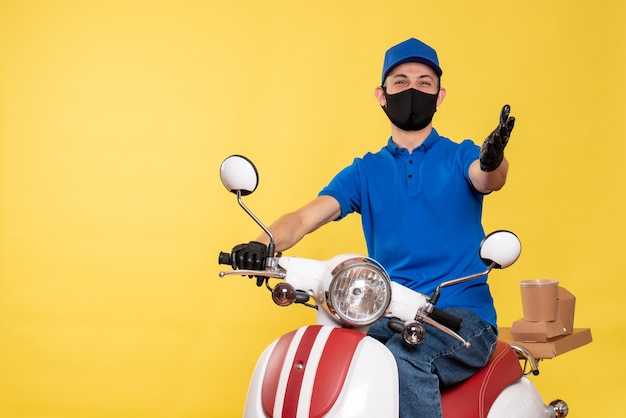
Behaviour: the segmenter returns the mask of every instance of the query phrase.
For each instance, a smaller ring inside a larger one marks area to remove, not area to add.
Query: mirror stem
[[[242,195],[241,190],[237,190],[237,199],[238,203],[244,210],[263,230],[267,234],[270,239],[270,243],[268,245],[268,258],[274,258],[275,245],[274,236],[266,226],[246,207],[242,200]]]
[[[441,283],[435,290],[429,300],[432,305],[436,304],[440,296],[441,289],[445,287],[463,282],[483,276],[487,275],[497,264],[493,261],[484,272],[474,274],[463,277],[445,282]]]

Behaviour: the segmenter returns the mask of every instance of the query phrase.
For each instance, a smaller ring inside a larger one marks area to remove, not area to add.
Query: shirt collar
[[[440,139],[438,132],[433,127],[431,132],[424,141],[424,142],[413,150],[423,150],[423,152],[426,152],[432,148]],[[399,148],[393,141],[391,136],[388,141],[387,147],[390,152],[395,155],[406,155],[408,150],[405,148]]]

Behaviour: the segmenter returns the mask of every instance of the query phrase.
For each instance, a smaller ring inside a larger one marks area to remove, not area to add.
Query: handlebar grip
[[[222,252],[220,252],[218,260],[219,265],[220,264],[231,265],[232,263],[231,253]]]
[[[450,329],[456,332],[460,330],[462,326],[462,319],[455,316],[443,310],[437,308],[433,308],[433,310],[430,315],[431,318],[436,321]]]
[[[403,321],[398,318],[393,317],[388,320],[388,324],[387,324],[389,329],[396,333],[402,333],[403,329],[404,329],[405,325],[404,321]]]

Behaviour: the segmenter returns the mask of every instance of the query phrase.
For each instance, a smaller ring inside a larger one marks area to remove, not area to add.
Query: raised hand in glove
[[[268,250],[266,245],[260,242],[252,241],[245,244],[239,244],[232,249],[231,256],[232,267],[235,269],[256,270],[263,270],[266,265],[266,259]]]
[[[500,165],[504,157],[504,150],[507,144],[516,119],[510,115],[510,107],[508,104],[502,107],[499,125],[485,140],[481,148],[479,157],[481,170],[487,172],[496,170]]]

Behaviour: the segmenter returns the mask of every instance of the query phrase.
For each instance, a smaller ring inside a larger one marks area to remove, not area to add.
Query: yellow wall
[[[0,417],[12,418],[236,417],[241,414],[248,379],[260,350],[280,333],[313,318],[304,307],[279,309],[246,278],[218,278],[217,253],[256,236],[258,232],[217,178],[219,165],[225,156],[241,152],[255,161],[261,174],[260,190],[246,201],[266,223],[311,199],[336,171],[364,153],[384,146],[389,124],[373,98],[385,48],[414,35],[438,48],[449,95],[434,120],[439,132],[458,141],[470,136],[480,142],[495,125],[501,105],[509,102],[518,121],[507,153],[512,165],[506,189],[486,198],[485,229],[510,228],[523,239],[523,255],[517,265],[491,278],[502,326],[521,317],[518,280],[541,277],[555,278],[577,296],[577,327],[592,327],[594,343],[543,364],[543,374],[533,379],[547,400],[560,397],[570,402],[572,418],[596,416],[626,393],[622,367],[626,317],[624,272],[626,128],[623,119],[626,109],[625,3],[620,1],[514,1],[318,1],[0,0]],[[324,259],[342,251],[364,251],[357,215],[307,238],[290,253]]]

